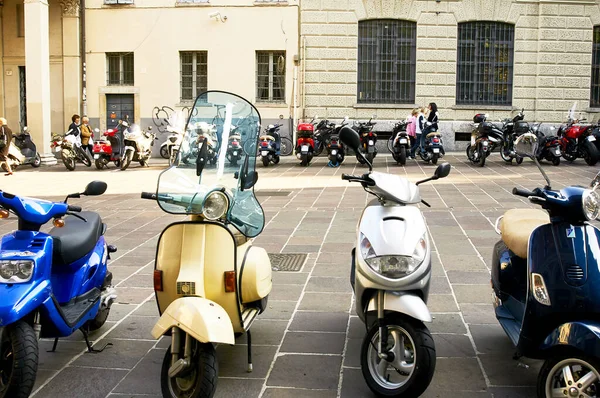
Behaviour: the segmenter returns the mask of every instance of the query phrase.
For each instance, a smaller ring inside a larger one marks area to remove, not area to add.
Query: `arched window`
[[[593,39],[592,62],[592,71],[590,103],[590,107],[595,108],[600,108],[600,26],[596,26],[593,30]]]
[[[457,86],[456,104],[488,105],[512,105],[513,66],[514,50],[514,26],[509,24],[496,22],[476,22],[459,23],[458,28]]]
[[[402,20],[379,19],[359,21],[358,44],[358,103],[384,104],[415,103],[415,72],[416,50],[416,23]]]

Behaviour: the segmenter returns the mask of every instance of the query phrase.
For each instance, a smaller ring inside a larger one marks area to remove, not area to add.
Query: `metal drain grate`
[[[302,268],[304,264],[308,254],[292,254],[268,253],[271,262],[272,270],[276,271],[299,272]]]
[[[267,196],[272,196],[287,197],[292,192],[290,191],[285,191],[265,190],[258,190],[254,192],[256,196],[266,197]]]

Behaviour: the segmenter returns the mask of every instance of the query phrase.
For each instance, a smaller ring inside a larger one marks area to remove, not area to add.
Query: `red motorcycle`
[[[596,146],[595,142],[596,138],[592,133],[593,129],[593,125],[584,124],[580,124],[581,121],[585,121],[585,119],[578,120],[574,118],[574,109],[572,109],[568,117],[567,124],[560,127],[557,133],[560,141],[562,155],[567,161],[571,162],[578,158],[583,158],[589,166],[594,166],[600,159],[600,153]]]
[[[297,158],[301,160],[301,166],[308,166],[314,155],[315,142],[314,141],[314,126],[312,122],[310,123],[301,123],[298,125],[296,150],[296,154]]]
[[[96,168],[100,170],[107,167],[108,163],[112,161],[116,167],[120,167],[121,163],[121,152],[123,136],[124,131],[128,126],[127,122],[123,122],[115,129],[108,129],[103,135],[103,139],[94,142],[93,151],[95,164]]]

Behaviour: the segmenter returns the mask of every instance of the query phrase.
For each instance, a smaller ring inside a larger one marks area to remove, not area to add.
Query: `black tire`
[[[95,318],[87,322],[87,327],[89,331],[94,331],[100,329],[106,322],[110,313],[110,308],[100,308]]]
[[[238,166],[238,160],[239,159],[235,158],[230,161],[230,165],[234,167]]]
[[[585,161],[589,166],[593,166],[597,163],[600,158],[600,154],[598,150],[594,144],[588,141],[586,141],[583,145],[582,151],[583,153],[583,157]]]
[[[144,167],[148,164],[143,160],[140,160],[139,162],[140,166]]]
[[[276,166],[280,161],[280,156],[275,155],[273,159],[273,162]]]
[[[582,355],[577,351],[569,349],[565,349],[560,351],[545,361],[538,375],[537,386],[537,396],[540,398],[545,398],[553,395],[547,395],[547,388],[558,388],[563,389],[563,393],[565,397],[573,395],[568,394],[570,388],[578,389],[577,397],[582,396],[596,396],[596,394],[582,395],[579,390],[581,384],[574,382],[570,384],[565,383],[564,376],[561,371],[562,377],[557,378],[555,377],[557,369],[563,369],[563,363],[565,368],[570,363],[577,366],[581,366],[582,372],[584,367],[591,371],[593,367],[596,373],[600,372],[600,361],[595,358]],[[579,374],[578,380],[584,377],[585,374]],[[600,383],[596,382],[594,387],[600,387]],[[588,391],[587,389],[582,391]]]
[[[301,154],[301,166],[306,167],[307,167],[309,162],[308,161],[308,155],[306,154]]]
[[[161,147],[160,150],[160,156],[165,159],[169,159],[169,153],[168,146],[164,145],[166,146]]]
[[[368,162],[371,163],[372,166],[374,158],[374,153],[367,153],[365,156]]]
[[[122,161],[120,165],[120,169],[124,171],[125,170],[128,168],[131,162],[133,157],[133,153],[132,152],[128,152],[130,153],[124,155],[124,159]]]
[[[390,327],[398,327],[404,331],[414,343],[413,349],[415,360],[413,369],[405,383],[395,388],[387,388],[378,382],[372,372],[369,365],[373,348],[372,342],[378,342],[379,328],[376,324],[372,326],[363,341],[361,349],[361,367],[363,375],[367,384],[372,391],[379,396],[386,397],[419,397],[428,387],[434,375],[436,362],[436,351],[434,342],[430,333],[423,323],[397,313],[394,313],[386,317],[386,324]]]
[[[31,162],[32,167],[37,168],[41,166],[41,156],[37,152],[36,155],[32,163]]]
[[[324,150],[325,144],[324,142],[319,142],[319,143],[318,147],[316,147],[314,152],[314,156],[320,156]]]
[[[560,157],[555,157],[552,159],[552,163],[555,167],[556,166],[560,165],[561,160]]]
[[[400,149],[399,159],[398,159],[400,164],[403,166],[406,164],[407,155],[406,153],[406,149],[403,145]]]
[[[432,156],[431,163],[435,165],[436,164],[437,164],[439,157],[439,155],[437,154],[433,154]]]
[[[269,157],[262,157],[262,162],[264,167],[268,167],[270,162],[268,158]]]
[[[480,156],[479,165],[480,167],[484,167],[485,165],[486,160],[487,156],[487,152],[483,151],[482,151]]]
[[[103,159],[96,159],[95,162],[95,166],[98,170],[102,170],[104,168],[104,164],[102,160]]]
[[[9,327],[4,331],[0,364],[0,396],[8,398],[28,398],[35,384],[38,365],[38,342],[35,333],[30,325],[21,321]]]
[[[182,397],[191,398],[212,398],[216,392],[218,377],[218,363],[215,350],[211,343],[196,343],[190,367],[184,375],[188,376],[184,379],[190,384],[186,390],[182,389],[180,380],[184,378],[170,378],[168,374],[172,359],[170,346],[166,352],[163,360],[161,374],[161,388],[163,397],[178,398]]]
[[[116,167],[120,167],[121,163],[121,162],[120,160],[116,160],[115,159],[114,164]]]
[[[501,148],[500,149],[500,153],[503,160],[508,163],[512,163],[513,159],[511,156],[506,154],[504,146]]]
[[[64,149],[61,153],[61,158],[63,162],[63,163],[68,170],[71,171],[75,170],[75,159],[68,155],[66,155],[69,151]]]
[[[78,155],[78,159],[87,167],[91,167],[92,163],[92,162],[87,152],[80,147],[77,149]]]
[[[288,138],[281,138],[280,151],[280,155],[283,156],[288,156],[292,154],[293,150],[293,145],[292,141]]]
[[[394,154],[394,143],[395,137],[393,133],[392,136],[388,139],[387,144],[388,151],[393,154]]]
[[[169,159],[169,166],[171,166],[176,163],[175,162],[177,157],[178,151],[177,149],[173,149],[171,152]]]
[[[523,163],[524,158],[520,156],[517,156],[516,159],[516,164],[519,165]]]

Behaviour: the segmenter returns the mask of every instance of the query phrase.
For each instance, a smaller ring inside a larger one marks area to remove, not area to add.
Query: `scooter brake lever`
[[[429,203],[422,199],[421,198],[421,202],[425,205],[430,208],[431,206]]]
[[[87,222],[87,220],[83,217],[78,214],[72,213],[73,212],[68,212],[65,214],[73,216],[85,222]]]

